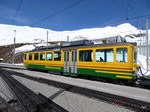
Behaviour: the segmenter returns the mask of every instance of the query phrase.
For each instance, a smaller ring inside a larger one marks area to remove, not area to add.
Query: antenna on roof
[[[48,36],[49,32],[47,30],[47,45],[46,45],[48,48]]]
[[[67,42],[69,42],[69,36],[67,36]]]

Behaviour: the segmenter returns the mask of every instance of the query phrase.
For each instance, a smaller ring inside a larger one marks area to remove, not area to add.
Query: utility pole
[[[13,53],[12,62],[14,65],[15,61],[15,48],[16,44],[15,46],[16,40],[16,30],[12,30],[14,31],[14,40],[13,49]]]
[[[47,48],[48,46],[48,34],[49,32],[47,30]]]
[[[69,42],[69,36],[67,36],[67,42]]]
[[[141,28],[140,31],[140,43],[139,52],[140,56],[142,54],[141,51],[142,47],[141,42],[142,41],[141,38]]]
[[[148,63],[149,59],[148,61],[149,56],[148,45],[148,40],[149,42],[148,37],[148,28],[149,24],[148,21],[148,17],[146,17],[146,35],[147,33],[146,37],[145,41],[146,39],[146,55],[147,67],[147,71],[148,69]]]

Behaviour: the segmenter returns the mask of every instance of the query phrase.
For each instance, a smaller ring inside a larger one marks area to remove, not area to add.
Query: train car
[[[136,53],[137,55],[136,48],[136,43],[124,42],[109,42],[109,40],[102,40],[102,43],[98,44],[94,44],[94,42],[90,40],[82,40],[80,41],[75,41],[62,43],[61,45],[48,46],[44,47],[35,48],[34,50],[27,52],[24,53],[24,64],[27,68],[32,69],[39,69],[58,72],[62,74],[62,75],[81,76],[79,75],[92,76],[101,77],[115,79],[121,79],[130,80],[134,79],[134,76],[139,66],[136,62]]]

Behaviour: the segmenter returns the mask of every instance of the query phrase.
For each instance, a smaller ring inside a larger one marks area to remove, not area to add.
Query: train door
[[[64,51],[64,72],[71,73],[73,74],[77,73],[77,51],[75,50],[68,51],[70,50],[66,51]]]
[[[72,61],[71,59],[72,63],[71,68],[71,73],[77,73],[77,51],[75,50],[70,51],[72,52]]]
[[[69,52],[71,51],[64,51],[64,72],[69,72],[70,71],[69,68],[70,64],[69,63]]]

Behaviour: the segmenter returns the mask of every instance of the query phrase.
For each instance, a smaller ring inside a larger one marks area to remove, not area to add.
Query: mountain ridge
[[[40,28],[36,27],[24,26],[18,26],[12,25],[0,24],[0,46],[5,45],[13,44],[13,39],[15,35],[14,29],[15,31],[16,29],[16,43],[34,43],[36,39],[39,40],[37,39],[41,40],[46,41],[47,35],[47,30],[49,33],[49,41],[65,41],[67,40],[67,36],[69,36],[70,40],[77,40],[81,38],[79,37],[84,37],[88,39],[95,39],[107,37],[119,35],[123,36],[123,37],[128,34],[132,34],[135,33],[135,34],[139,33],[138,29],[130,24],[129,23],[125,23],[117,26],[109,26],[102,28],[93,28],[83,29],[68,31],[56,31],[48,29]]]

